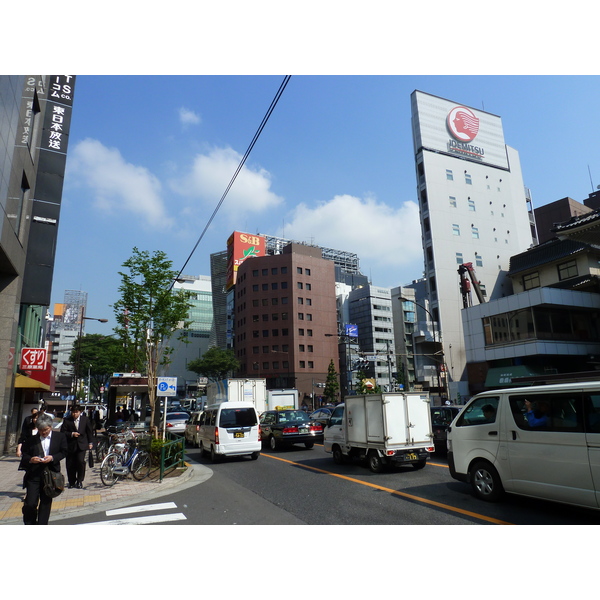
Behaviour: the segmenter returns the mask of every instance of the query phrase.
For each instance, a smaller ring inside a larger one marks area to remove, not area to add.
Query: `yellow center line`
[[[498,519],[445,504],[396,490],[343,475],[306,465],[268,454],[262,454],[260,455],[296,466],[335,477],[340,479],[370,487],[377,490],[387,492],[391,494],[447,510],[453,512],[458,513],[495,524],[510,525],[513,523],[503,521]],[[437,466],[445,466],[438,463],[431,463]]]

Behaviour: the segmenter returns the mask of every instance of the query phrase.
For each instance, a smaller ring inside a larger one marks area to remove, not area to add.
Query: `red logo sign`
[[[47,361],[47,352],[45,348],[23,348],[21,352],[20,370],[45,370]]]
[[[463,106],[452,108],[447,117],[447,126],[452,136],[456,139],[463,142],[470,142],[477,136],[479,129],[479,119],[470,109]]]

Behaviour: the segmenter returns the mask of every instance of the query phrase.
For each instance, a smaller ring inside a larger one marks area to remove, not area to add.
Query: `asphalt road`
[[[424,470],[416,471],[409,466],[375,474],[359,463],[335,465],[330,455],[319,445],[309,450],[299,446],[275,452],[265,449],[256,462],[246,458],[226,459],[213,463],[194,449],[188,449],[188,461],[203,464],[214,472],[204,483],[174,493],[159,499],[152,507],[146,503],[132,504],[131,512],[93,515],[84,519],[63,520],[60,524],[118,522],[147,522],[174,525],[436,525],[482,525],[486,524],[549,525],[579,525],[600,523],[600,513],[531,499],[508,496],[499,504],[490,504],[474,499],[468,485],[455,481],[450,477],[445,457],[434,455]]]

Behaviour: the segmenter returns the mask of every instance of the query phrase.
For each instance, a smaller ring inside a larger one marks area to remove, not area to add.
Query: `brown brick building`
[[[235,289],[235,353],[241,365],[238,377],[266,378],[268,389],[295,388],[299,390],[301,400],[310,405],[312,394],[319,395],[322,391],[316,384],[325,382],[330,361],[334,360],[335,370],[339,373],[337,336],[328,334],[337,334],[337,322],[334,263],[321,257],[321,248],[292,243],[283,249],[281,254],[247,259],[239,267]]]

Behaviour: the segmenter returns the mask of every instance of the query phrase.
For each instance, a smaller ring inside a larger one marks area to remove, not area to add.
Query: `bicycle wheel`
[[[134,458],[130,469],[133,477],[138,481],[142,480],[147,477],[150,473],[151,463],[151,458],[149,453],[144,451],[140,451]]]
[[[100,468],[100,475],[102,483],[106,486],[111,486],[115,484],[119,476],[114,472],[114,468],[122,466],[122,461],[121,456],[115,453],[109,453],[104,459]]]
[[[109,443],[108,438],[104,437],[97,441],[96,450],[96,457],[98,461],[102,461],[108,453]]]

